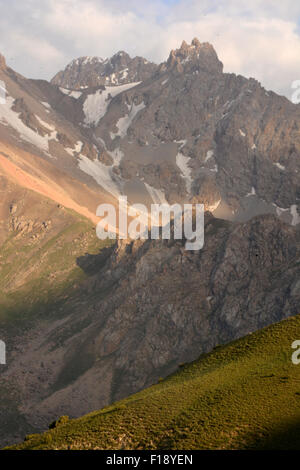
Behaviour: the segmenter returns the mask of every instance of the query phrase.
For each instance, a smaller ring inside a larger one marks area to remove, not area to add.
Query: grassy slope
[[[34,243],[30,237],[18,237],[18,234],[12,234],[0,248],[0,326],[6,331],[17,326],[19,330],[23,327],[29,327],[32,319],[46,317],[53,309],[53,305],[67,297],[70,290],[76,289],[76,283],[85,279],[86,275],[77,263],[77,259],[87,254],[98,254],[104,246],[108,246],[110,242],[97,239],[94,226],[90,221],[70,210],[64,208],[64,217],[56,229],[44,239]],[[16,277],[18,284],[14,286]]]
[[[94,412],[82,418],[70,421],[40,435],[27,436],[26,440],[15,448],[20,449],[217,449],[274,448],[300,448],[300,366],[293,365],[291,361],[292,350],[291,345],[294,340],[300,338],[300,315],[272,326],[225,346],[217,348],[211,353],[200,357],[198,361],[181,367],[177,373],[149,388],[100,411]]]
[[[30,233],[6,230],[6,237],[0,245],[0,339],[6,342],[9,353],[15,348],[23,334],[41,321],[51,321],[67,313],[64,305],[69,296],[73,293],[80,282],[86,279],[87,275],[82,268],[78,266],[78,258],[83,257],[86,253],[93,254],[99,253],[103,247],[112,244],[108,241],[102,242],[97,238],[94,224],[84,217],[71,210],[62,208],[58,209],[57,205],[48,199],[26,190],[22,200],[27,206],[26,218],[36,221],[48,220],[52,221],[50,229],[46,231],[38,227]],[[19,390],[0,374],[0,395],[1,399],[0,412],[0,439],[14,435],[18,430],[23,429],[25,434],[32,429],[25,421],[20,410],[19,395]]]

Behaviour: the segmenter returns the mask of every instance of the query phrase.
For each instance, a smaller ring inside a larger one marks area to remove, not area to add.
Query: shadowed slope
[[[291,356],[293,351],[291,347],[292,342],[299,337],[300,327],[300,317],[297,316],[236,341],[226,346],[217,348],[211,353],[200,357],[198,361],[181,367],[179,371],[165,380],[160,380],[158,384],[102,410],[57,426],[42,435],[27,436],[25,442],[14,448],[21,449],[215,449],[282,448],[299,449],[300,395],[299,366],[292,365]]]

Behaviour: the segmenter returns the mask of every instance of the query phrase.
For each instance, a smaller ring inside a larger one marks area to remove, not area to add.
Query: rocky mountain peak
[[[128,53],[122,50],[119,51],[115,54],[112,56],[111,61],[116,60],[129,60],[131,59]]]
[[[198,71],[202,70],[214,73],[222,73],[223,69],[223,64],[219,60],[214,48],[209,42],[202,43],[195,37],[189,45],[184,39],[179,49],[171,50],[167,63],[167,68],[175,69],[179,72],[187,71],[192,68],[194,72],[197,68]]]
[[[51,81],[52,84],[69,89],[78,89],[92,87],[96,87],[105,85],[110,86],[121,85],[129,83],[143,81],[151,76],[156,71],[157,65],[154,64],[141,57],[132,58],[125,51],[121,50],[115,54],[110,58],[103,59],[100,57],[81,57],[70,62],[64,70],[55,75]]]
[[[191,45],[196,47],[201,46],[201,44],[199,40],[197,40],[199,39],[195,37],[192,41]]]
[[[181,45],[180,50],[183,51],[188,50],[189,46],[185,40],[183,40]]]
[[[67,68],[71,68],[75,66],[84,66],[90,64],[103,63],[104,59],[100,58],[102,57],[92,56],[84,56],[76,59],[75,59],[67,65]]]

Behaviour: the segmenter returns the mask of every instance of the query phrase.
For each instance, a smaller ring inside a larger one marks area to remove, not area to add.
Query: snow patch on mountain
[[[187,144],[187,140],[185,139],[181,140],[178,141],[176,139],[174,142],[178,144],[180,144],[179,150],[180,150]]]
[[[65,148],[65,151],[71,155],[72,157],[73,155],[74,157],[75,153],[80,153],[82,149],[83,145],[84,144],[80,141],[76,141],[78,142],[74,145],[74,148]]]
[[[283,213],[288,212],[289,212],[292,218],[291,225],[294,226],[298,225],[300,222],[300,215],[298,214],[297,205],[295,204],[290,206],[292,207],[288,208],[281,208],[274,203],[273,204],[276,208],[276,213],[279,218]]]
[[[120,118],[116,124],[117,129],[118,127],[118,132],[116,133],[110,133],[112,139],[113,139],[118,136],[122,138],[124,138],[127,134],[128,128],[129,128],[133,120],[140,111],[146,107],[143,101],[139,105],[137,105],[134,103],[130,106],[128,106],[129,112],[125,117]]]
[[[278,163],[274,163],[274,167],[275,166],[281,170],[284,171],[285,169],[285,167],[279,163],[277,162]]]
[[[50,130],[50,135],[42,136],[30,128],[25,125],[19,116],[19,114],[11,109],[13,105],[15,100],[11,96],[7,96],[6,103],[0,106],[0,122],[5,125],[13,128],[19,135],[21,140],[28,142],[47,153],[49,152],[49,140],[55,140],[57,136],[57,133],[54,127],[46,123],[36,116],[43,126]]]
[[[275,203],[271,204],[276,208],[276,213],[279,218],[284,212],[290,211],[290,209],[288,208],[282,208],[275,204]]]
[[[298,213],[297,209],[297,205],[292,205],[290,209],[290,211],[292,218],[292,226],[296,226],[297,225],[300,223],[300,215]]]
[[[166,200],[164,192],[153,187],[146,183],[144,183],[147,190],[154,204],[168,204]]]
[[[128,84],[117,86],[112,86],[114,87],[106,86],[104,90],[100,89],[94,93],[87,96],[83,106],[83,110],[85,115],[84,123],[89,126],[93,125],[97,126],[99,122],[106,113],[109,105],[112,99],[116,96],[124,91],[128,90],[139,84],[141,82],[134,82]]]
[[[214,152],[213,150],[209,150],[207,153],[204,163],[205,163],[210,159],[213,157],[214,153]]]
[[[191,176],[192,170],[189,166],[188,163],[191,157],[187,157],[182,154],[183,153],[178,153],[176,156],[176,164],[181,171],[182,175],[182,176],[186,181],[186,188],[188,193],[192,192],[191,191],[192,182],[192,178]]]
[[[78,91],[75,91],[60,87],[60,91],[66,95],[72,97],[76,99],[80,98],[82,96],[82,92]]]
[[[120,70],[120,74],[122,74],[121,79],[123,80],[127,78],[128,74],[128,67],[126,68],[121,71]]]
[[[42,126],[50,131],[55,131],[55,127],[52,125],[44,121],[37,115],[35,115],[35,116]]]
[[[249,197],[254,196],[256,195],[256,191],[254,187],[252,187],[251,192],[246,195],[245,197]]]
[[[92,177],[102,188],[113,196],[118,198],[121,193],[118,184],[114,181],[112,173],[111,167],[108,167],[99,161],[95,159],[96,160],[91,160],[87,157],[81,154],[80,156],[78,165],[81,170],[82,171]]]
[[[219,171],[218,166],[219,165],[215,164],[214,168],[210,169],[211,172],[213,172],[217,173]]]
[[[43,106],[49,110],[51,109],[51,105],[47,102],[41,102]]]

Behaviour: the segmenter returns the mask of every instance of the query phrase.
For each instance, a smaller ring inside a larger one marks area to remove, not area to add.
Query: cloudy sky
[[[164,61],[172,48],[178,48],[184,38],[188,43],[195,35],[202,42],[208,41],[213,44],[227,71],[257,78],[266,88],[274,90],[291,98],[293,91],[291,86],[293,81],[300,80],[300,2],[292,0],[179,0],[11,0],[0,0],[1,11],[0,24],[0,50],[11,67],[28,77],[49,79],[72,59],[80,56],[95,55],[102,57],[110,56],[120,50],[125,50],[131,55],[141,55],[156,62]]]

